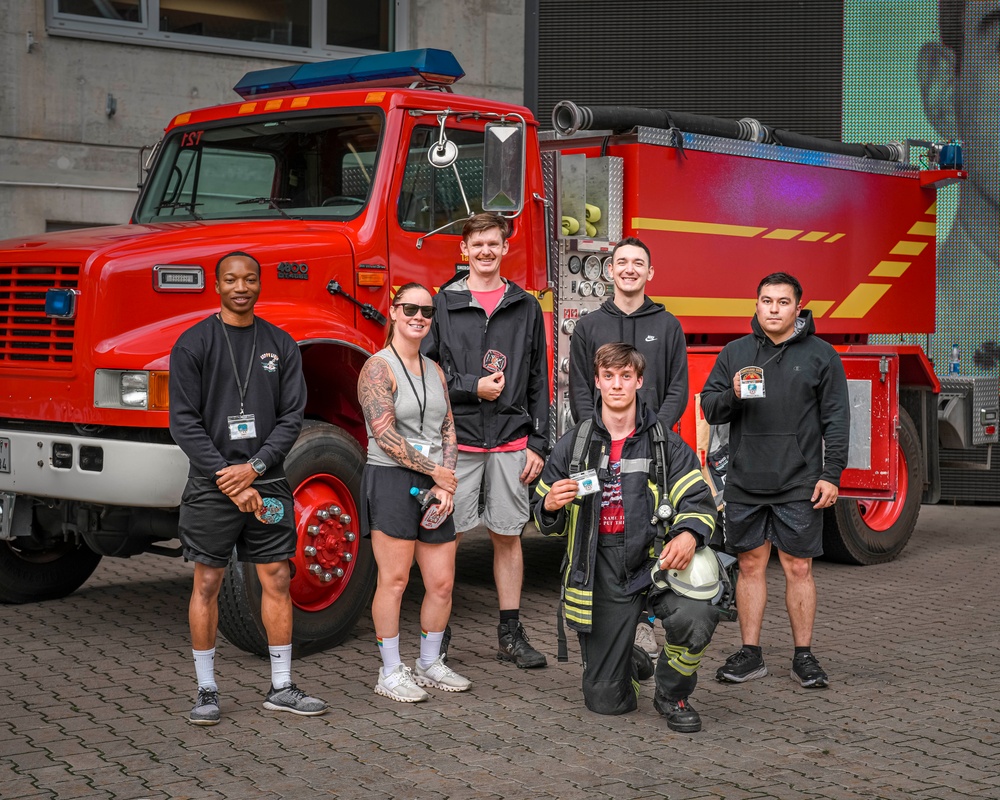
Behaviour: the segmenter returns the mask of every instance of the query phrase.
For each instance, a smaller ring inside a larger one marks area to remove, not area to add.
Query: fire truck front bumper
[[[189,469],[188,459],[176,445],[147,443],[47,433],[8,430],[0,430],[0,492],[130,507],[172,508],[179,505]]]

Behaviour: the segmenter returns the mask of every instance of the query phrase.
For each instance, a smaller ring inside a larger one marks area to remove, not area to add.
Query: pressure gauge
[[[593,285],[593,295],[596,297],[601,297],[605,296],[606,291],[606,287],[605,283],[599,281],[595,281]]]
[[[582,281],[579,286],[579,291],[580,295],[584,297],[590,297],[593,293],[593,284],[588,281]]]
[[[602,267],[600,258],[595,255],[590,255],[585,259],[583,266],[583,276],[586,280],[591,281],[597,280],[600,276]]]
[[[603,264],[603,277],[606,282],[612,282],[612,268],[613,260],[611,256],[609,256],[604,259]]]
[[[572,335],[575,329],[578,320],[572,318],[568,318],[563,320],[561,327],[562,331],[566,334],[570,336]]]
[[[578,274],[582,268],[582,261],[580,257],[575,254],[568,259],[567,268],[571,274]]]

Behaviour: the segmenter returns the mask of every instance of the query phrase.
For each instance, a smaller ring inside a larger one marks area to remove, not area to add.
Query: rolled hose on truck
[[[765,125],[752,118],[744,118],[738,121],[672,111],[628,106],[582,106],[570,101],[561,101],[553,107],[552,120],[554,129],[561,135],[571,135],[581,130],[610,130],[623,132],[638,126],[666,129],[675,128],[689,133],[784,146],[886,161],[903,161],[903,147],[894,141],[884,145],[847,143],[799,134]]]

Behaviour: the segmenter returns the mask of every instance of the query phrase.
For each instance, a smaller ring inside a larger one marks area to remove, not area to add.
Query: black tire
[[[90,577],[101,560],[101,556],[84,545],[61,540],[51,545],[43,545],[32,535],[32,514],[30,506],[23,506],[15,511],[13,522],[15,539],[0,542],[0,602],[18,604],[62,598],[72,593]]]
[[[915,527],[920,509],[924,475],[920,442],[916,427],[907,413],[900,408],[899,436],[898,441],[902,457],[898,478],[899,489],[896,500],[890,503],[843,500],[824,512],[824,555],[828,560],[855,565],[871,565],[890,561],[897,557],[906,545]]]
[[[359,617],[369,606],[376,583],[376,567],[369,539],[360,537],[357,512],[365,455],[357,441],[340,429],[326,423],[308,420],[285,462],[285,470],[301,514],[297,520],[299,536],[292,583],[293,613],[293,654],[299,656],[323,650],[341,643],[350,633]],[[267,656],[267,639],[260,612],[261,589],[254,565],[231,560],[224,578],[219,600],[219,627],[224,636],[241,650]],[[317,500],[338,504],[352,519],[343,525],[340,519],[319,523],[322,532],[313,539],[306,528],[317,523],[314,513]],[[345,575],[325,583],[307,569],[311,563],[320,563],[327,572],[339,566]],[[315,557],[305,556],[303,548],[312,542],[321,552]],[[348,533],[356,538],[348,542]]]

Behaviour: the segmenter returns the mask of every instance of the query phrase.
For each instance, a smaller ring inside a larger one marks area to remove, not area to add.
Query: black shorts
[[[439,544],[455,541],[456,535],[453,515],[449,516],[439,527],[433,530],[423,529],[420,524],[424,511],[416,500],[409,493],[411,488],[428,489],[435,485],[430,476],[401,467],[391,467],[366,465],[362,479],[361,530],[367,537],[371,530],[378,530],[393,538],[418,541],[429,544]]]
[[[751,551],[769,541],[780,551],[798,558],[814,558],[823,555],[823,511],[813,508],[813,501],[806,500],[759,506],[727,502],[725,508],[725,532],[727,549],[735,553]]]
[[[257,481],[253,484],[260,494],[265,506],[260,519],[253,513],[240,511],[233,501],[221,491],[212,479],[190,477],[182,496],[178,531],[185,559],[215,567],[226,567],[235,546],[239,561],[265,564],[287,560],[295,555],[297,538],[293,499],[288,482],[284,478],[264,483]]]

